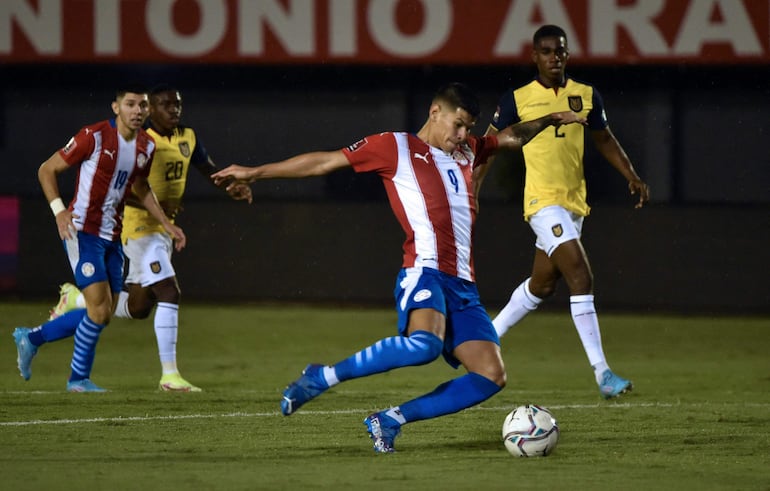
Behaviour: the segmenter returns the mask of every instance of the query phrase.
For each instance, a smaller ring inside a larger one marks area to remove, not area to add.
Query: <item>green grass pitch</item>
[[[409,400],[460,374],[439,360],[424,367],[407,368],[341,384],[289,417],[279,414],[280,391],[310,362],[332,363],[394,332],[394,310],[334,307],[184,305],[180,312],[179,364],[184,376],[205,390],[197,394],[161,393],[157,389],[160,372],[151,321],[114,320],[101,337],[93,374],[94,382],[111,390],[104,394],[69,394],[64,391],[72,348],[70,339],[42,347],[34,361],[32,379],[26,383],[18,374],[12,328],[41,321],[47,314],[47,304],[0,304],[0,490],[89,489],[99,490],[212,489],[234,490],[281,489],[454,490],[522,489],[533,490],[770,489],[770,318],[736,318],[601,314],[605,352],[614,371],[633,380],[635,392],[612,401],[601,400],[568,313],[536,312],[503,337],[503,354],[508,374],[508,387],[482,405],[453,415],[407,425],[396,442],[397,454],[376,455],[361,420],[370,412]],[[503,419],[514,406],[532,402],[552,409],[562,433],[555,452],[547,458],[515,459],[506,452],[499,436]]]

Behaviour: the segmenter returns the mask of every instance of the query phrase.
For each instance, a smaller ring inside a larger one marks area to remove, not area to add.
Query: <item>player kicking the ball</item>
[[[260,179],[320,176],[349,166],[358,172],[376,172],[382,179],[392,208],[406,235],[403,251],[403,264],[396,281],[396,299],[398,318],[398,335],[381,340],[335,365],[308,364],[301,376],[285,389],[280,405],[283,415],[291,415],[306,403],[340,382],[385,372],[395,368],[428,364],[442,355],[452,367],[463,366],[468,372],[415,399],[370,415],[363,420],[377,452],[394,452],[394,441],[404,424],[454,413],[487,400],[505,385],[506,377],[497,336],[479,296],[474,280],[471,240],[476,211],[472,173],[500,148],[519,148],[546,127],[585,121],[572,112],[556,113],[506,128],[495,136],[477,137],[469,135],[480,111],[477,97],[465,85],[454,83],[440,88],[431,102],[427,121],[417,133],[387,132],[369,136],[342,150],[301,154],[281,162],[252,167],[232,166],[213,174],[216,184],[235,178],[236,182],[249,183]]]

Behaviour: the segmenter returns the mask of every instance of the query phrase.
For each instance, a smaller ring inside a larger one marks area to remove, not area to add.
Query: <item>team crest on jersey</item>
[[[160,273],[161,269],[161,266],[159,262],[157,261],[150,263],[150,269],[153,274],[157,274]]]
[[[552,226],[552,232],[555,237],[561,237],[563,233],[563,229],[561,224],[557,224],[557,225]]]
[[[368,142],[366,138],[364,138],[360,140],[347,147],[347,151],[353,152],[357,150],[367,144]]]
[[[190,156],[190,147],[188,142],[182,142],[178,144],[180,152],[186,158]]]
[[[73,136],[63,148],[63,153],[65,154],[69,154],[77,145],[75,140]]]
[[[497,106],[492,119],[493,122],[496,123],[498,122],[500,115],[500,108],[501,107]]]
[[[581,96],[569,96],[568,99],[569,109],[575,112],[579,112],[583,110],[583,104]]]
[[[143,169],[146,165],[148,160],[147,156],[141,153],[137,156],[136,162],[139,169]]]
[[[88,278],[94,275],[95,271],[95,266],[90,262],[86,262],[81,265],[81,272],[84,276]]]
[[[452,158],[458,165],[463,166],[468,165],[470,162],[465,154],[461,151],[455,151],[452,156]]]

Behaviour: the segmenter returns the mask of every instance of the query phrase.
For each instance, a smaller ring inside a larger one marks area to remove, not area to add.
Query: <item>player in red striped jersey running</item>
[[[14,332],[20,373],[26,381],[31,377],[31,362],[41,344],[70,336],[75,325],[74,350],[67,390],[71,392],[104,392],[90,378],[97,343],[101,332],[109,322],[122,285],[124,257],[120,240],[123,210],[128,191],[132,189],[149,212],[161,222],[165,230],[176,242],[177,251],[185,246],[186,238],[182,230],[168,220],[150,187],[147,178],[155,149],[155,142],[142,128],[148,113],[148,97],[145,88],[128,87],[118,90],[112,106],[115,118],[84,127],[63,147],[42,164],[38,172],[40,183],[54,215],[59,235],[62,240],[78,286],[84,294],[86,308],[72,311],[35,329],[17,328]],[[74,197],[68,208],[63,205],[57,181],[58,175],[71,168],[77,169],[77,186]]]
[[[294,413],[300,406],[339,382],[383,372],[400,367],[427,364],[443,354],[448,363],[456,368],[463,364],[468,373],[441,385],[431,392],[397,406],[370,415],[364,420],[377,452],[394,452],[393,442],[403,424],[453,413],[482,402],[495,394],[504,386],[506,377],[497,335],[479,297],[474,280],[472,240],[476,209],[472,172],[500,148],[517,149],[546,127],[585,121],[572,112],[556,113],[510,127],[493,137],[476,137],[469,134],[480,112],[477,97],[465,85],[454,83],[442,87],[433,98],[427,120],[418,133],[387,132],[369,136],[339,151],[306,153],[280,162],[253,167],[231,166],[214,174],[215,184],[234,178],[234,184],[272,178],[296,178],[322,175],[351,166],[356,172],[376,172],[382,179],[393,211],[406,235],[403,250],[403,264],[396,281],[396,297],[399,335],[383,339],[334,365],[308,365],[301,376],[284,391],[281,409],[286,416]]]

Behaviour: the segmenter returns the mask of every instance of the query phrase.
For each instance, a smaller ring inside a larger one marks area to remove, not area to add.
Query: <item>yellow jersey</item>
[[[524,195],[524,216],[526,220],[539,210],[547,206],[558,205],[581,216],[587,216],[591,210],[588,205],[583,163],[585,136],[585,127],[577,123],[560,127],[546,128],[526,144],[523,149],[526,171]],[[601,97],[592,86],[567,78],[563,87],[547,88],[536,79],[528,84],[504,94],[501,98],[491,125],[495,129],[500,130],[519,121],[530,121],[551,113],[571,110],[588,119],[588,129],[601,130],[608,126]]]
[[[181,207],[190,165],[205,166],[209,164],[209,157],[202,145],[198,143],[194,129],[178,126],[170,136],[162,136],[151,126],[146,131],[155,140],[156,149],[148,178],[150,186],[167,215],[172,221]],[[124,243],[129,239],[136,239],[152,233],[166,233],[161,224],[140,206],[134,206],[136,198],[125,206],[122,239]]]

